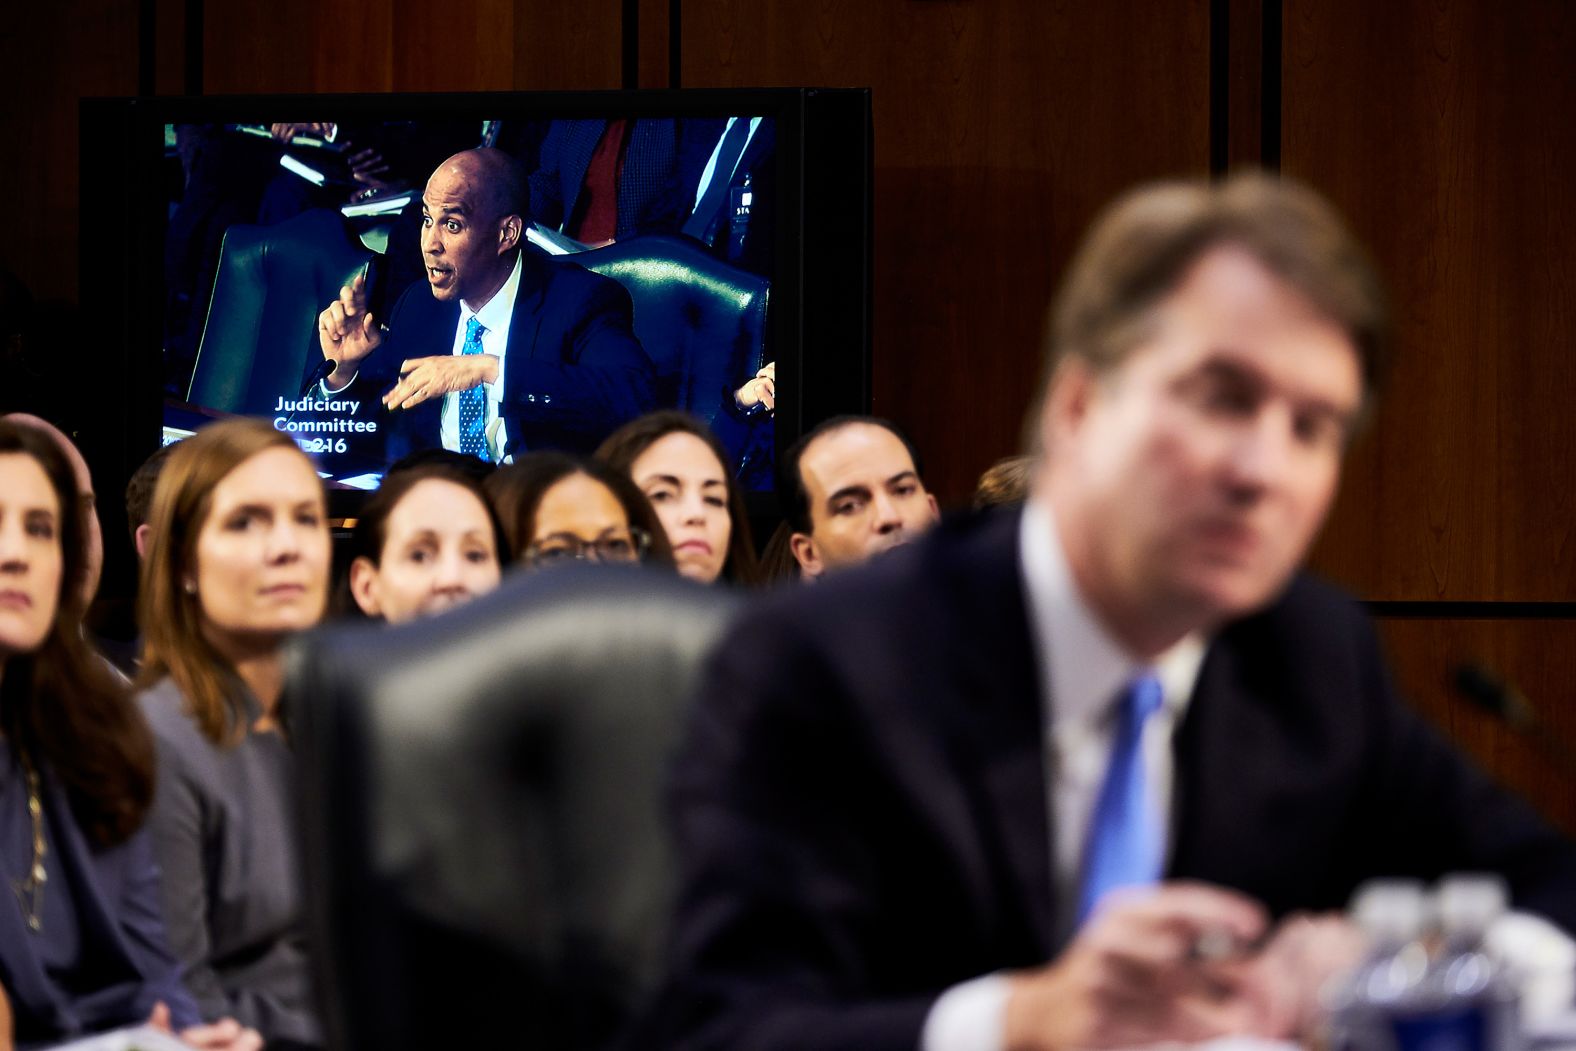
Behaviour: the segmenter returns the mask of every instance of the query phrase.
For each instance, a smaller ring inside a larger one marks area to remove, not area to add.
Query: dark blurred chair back
[[[317,208],[271,226],[235,225],[226,232],[188,399],[195,404],[237,414],[272,415],[280,396],[293,400],[318,359],[317,318],[371,256],[337,211]]]
[[[689,239],[649,234],[567,257],[587,268],[618,281],[629,291],[634,307],[633,329],[657,368],[657,404],[686,410],[711,423],[737,388],[754,375],[764,362],[769,281],[723,262]]]
[[[301,641],[292,654],[285,704],[300,758],[308,904],[331,1043],[339,1051],[495,1046],[564,1049],[611,1047],[657,980],[674,880],[660,790],[696,673],[739,600],[669,575],[611,567],[575,566],[512,577],[498,591],[434,620],[397,628],[347,626],[325,629]]]

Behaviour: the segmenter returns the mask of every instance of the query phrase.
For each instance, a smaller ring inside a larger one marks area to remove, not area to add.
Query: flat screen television
[[[831,414],[869,411],[872,149],[870,93],[855,88],[538,93],[91,99],[82,103],[81,303],[99,343],[90,397],[121,481],[154,449],[228,415],[261,415],[296,438],[330,486],[332,511],[349,515],[395,457],[440,443],[500,461],[543,447],[587,452],[622,421],[648,408],[683,408],[709,420],[732,452],[755,515],[768,508],[776,451]],[[401,411],[382,402],[414,362],[467,350],[477,259],[492,267],[499,245],[478,258],[469,212],[523,212],[517,265],[503,287],[482,292],[515,299],[503,337],[483,324],[475,342],[502,348],[498,374],[474,401],[450,393]],[[353,370],[337,369],[319,315],[338,299],[362,308],[375,347]],[[429,176],[452,154],[481,147],[509,160],[470,177],[459,205],[426,199]],[[761,368],[775,372],[775,410],[751,404]]]

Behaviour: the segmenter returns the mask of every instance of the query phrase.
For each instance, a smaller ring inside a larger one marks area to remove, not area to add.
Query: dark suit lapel
[[[746,174],[754,174],[753,170],[765,155],[769,155],[774,144],[773,122],[769,119],[763,119],[756,129],[740,158],[730,181],[730,186],[741,186]],[[758,174],[753,181],[758,185],[760,181]]]
[[[523,252],[520,279],[510,323],[509,338],[506,353],[510,360],[521,360],[535,357],[535,348],[539,340],[540,330],[545,314],[547,287],[550,281],[552,263],[528,252]]]
[[[1277,916],[1295,907],[1339,906],[1341,895],[1330,898],[1325,873],[1341,863],[1315,845],[1336,841],[1349,800],[1344,787],[1351,783],[1339,741],[1350,731],[1332,727],[1322,712],[1330,702],[1319,695],[1322,685],[1302,669],[1289,669],[1277,637],[1265,630],[1268,614],[1229,625],[1213,642],[1174,746],[1174,848],[1168,872],[1172,877],[1200,880],[1242,890],[1264,903]]]
[[[386,348],[394,352],[398,359],[386,361],[387,373],[373,396],[381,399],[398,381],[402,361],[426,357],[446,356],[452,354],[461,308],[458,302],[445,302],[434,299],[426,289],[413,290],[423,296],[391,318],[391,339]],[[441,444],[441,411],[443,398],[429,400],[409,410],[384,410],[392,432],[389,449],[390,460],[395,460],[413,451]]]
[[[1021,908],[1021,916],[1008,918],[1032,944],[1029,959],[1048,959],[1053,948],[1052,886],[1041,700],[1017,551],[1018,514],[1001,513],[973,527],[937,572],[947,580],[951,621],[950,645],[955,648],[968,639],[967,648],[958,649],[956,695],[962,699],[960,710],[946,713],[962,764],[972,765],[983,795],[978,807],[984,838],[1011,885],[1011,895]]]

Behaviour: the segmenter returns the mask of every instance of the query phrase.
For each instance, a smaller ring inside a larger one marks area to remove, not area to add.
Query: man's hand
[[[740,408],[748,410],[759,404],[763,404],[768,412],[775,412],[775,361],[762,367],[753,378],[736,391],[734,396]]]
[[[438,356],[407,360],[400,367],[401,381],[382,398],[388,409],[408,409],[429,399],[439,397],[451,392],[467,390],[482,384],[495,382],[498,375],[498,357],[488,354]]]
[[[243,1026],[232,1018],[225,1018],[214,1024],[189,1027],[177,1034],[182,1042],[201,1051],[260,1051],[264,1043],[263,1039],[257,1031]],[[151,1028],[174,1035],[168,1006],[161,1001],[155,1004],[146,1024]]]
[[[347,149],[355,149],[346,159],[353,180],[362,186],[383,189],[392,184],[384,178],[390,173],[390,166],[375,148],[356,149],[353,144],[347,144]]]
[[[1241,963],[1243,986],[1255,1002],[1256,1015],[1251,1030],[1258,1035],[1274,1039],[1294,1039],[1312,1035],[1321,1013],[1321,994],[1331,981],[1356,967],[1367,947],[1362,931],[1338,913],[1315,916],[1296,914],[1283,920],[1264,949]]]
[[[1173,883],[1150,889],[1111,895],[1057,960],[1044,967],[1011,975],[1003,1032],[1006,1051],[1070,1051],[1081,1048],[1139,1047],[1162,1042],[1196,1042],[1229,1033],[1249,1032],[1258,1016],[1258,1000],[1243,990],[1243,976],[1229,965],[1199,958],[1194,949],[1204,937],[1249,945],[1262,936],[1269,921],[1260,905],[1236,893],[1199,884]]]
[[[269,126],[273,138],[280,142],[288,144],[298,135],[327,139],[331,124],[324,122],[313,122],[309,123],[274,123]]]
[[[179,1037],[185,1043],[202,1051],[261,1051],[265,1041],[256,1030],[244,1027],[234,1019],[227,1018],[213,1024],[191,1027],[181,1031]]]
[[[335,370],[326,378],[329,389],[341,389],[353,378],[363,360],[383,342],[382,332],[366,308],[365,272],[358,274],[350,284],[341,288],[339,298],[319,314],[318,325],[321,349],[325,359],[336,362]]]

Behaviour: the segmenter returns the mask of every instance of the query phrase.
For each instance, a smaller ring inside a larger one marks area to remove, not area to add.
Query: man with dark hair
[[[1372,626],[1352,601],[1297,571],[1334,497],[1341,459],[1378,380],[1382,312],[1374,273],[1332,209],[1307,190],[1260,175],[1150,188],[1123,199],[1100,220],[1075,259],[1052,316],[1047,385],[1031,432],[1038,459],[1025,508],[942,526],[906,551],[813,589],[787,591],[744,615],[716,652],[673,775],[682,878],[670,976],[640,1047],[1049,1051],[1199,1041],[1231,1032],[1287,1037],[1310,1019],[1319,985],[1355,952],[1345,921],[1296,913],[1341,908],[1364,878],[1492,870],[1507,877],[1515,902],[1576,930],[1576,848],[1468,764],[1394,694]]]
[[[325,399],[354,402],[357,412],[387,430],[384,458],[391,461],[419,447],[437,445],[498,462],[523,449],[558,448],[589,453],[613,428],[653,407],[654,367],[630,330],[631,299],[621,285],[572,264],[520,251],[528,214],[528,185],[517,163],[499,150],[483,148],[454,155],[433,172],[423,195],[421,244],[427,279],[408,288],[393,308],[386,333],[367,310],[365,282],[359,275],[319,317],[319,342],[325,358],[336,364],[322,385]],[[397,417],[365,412],[375,393]],[[355,382],[355,398],[344,392]]]
[[[139,560],[145,555],[149,533],[148,518],[152,499],[162,467],[173,449],[175,444],[163,445],[152,454],[136,469],[128,482],[125,497],[128,530]]]
[[[939,513],[935,497],[926,490],[920,475],[919,459],[907,437],[887,420],[863,416],[840,416],[821,423],[787,450],[779,467],[779,496],[791,533],[788,544],[805,580],[816,579],[827,572],[859,564],[918,538],[936,522]]]

